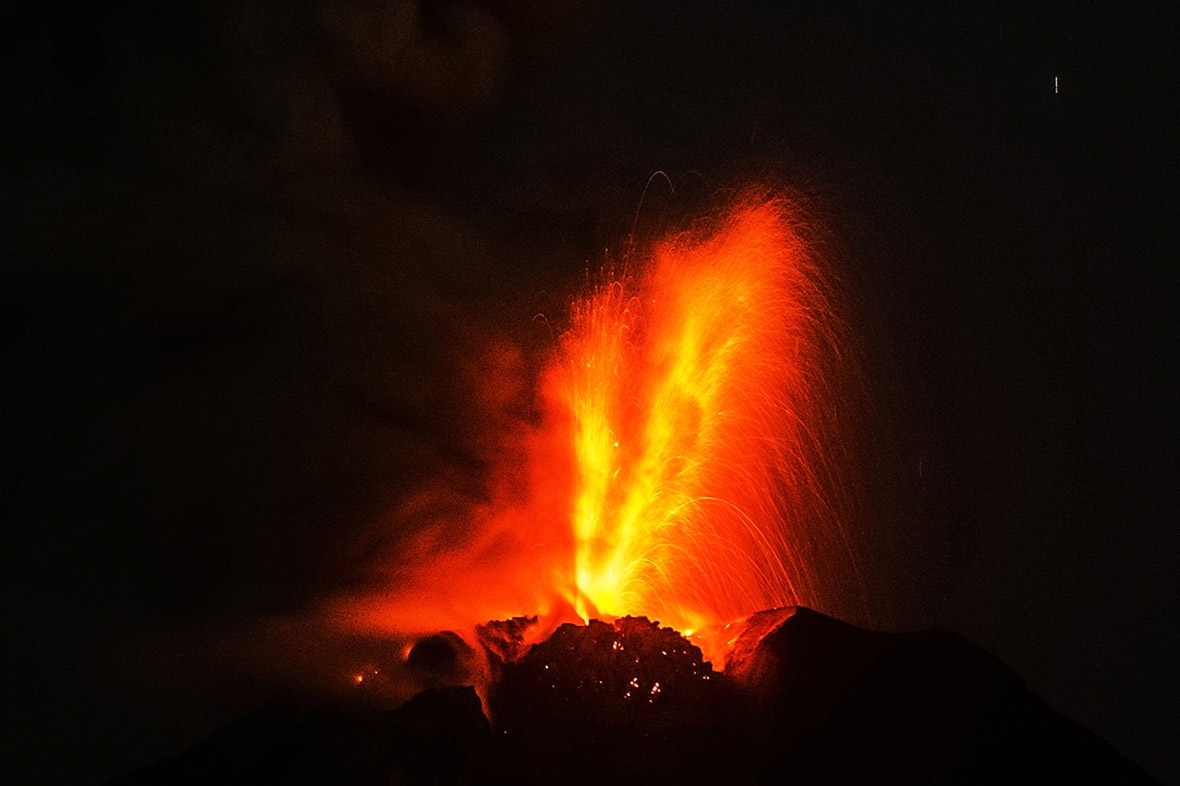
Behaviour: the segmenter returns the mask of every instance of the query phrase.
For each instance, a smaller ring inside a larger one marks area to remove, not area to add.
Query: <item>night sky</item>
[[[776,185],[804,200],[823,232],[860,342],[871,401],[859,516],[850,526],[869,607],[851,621],[888,630],[950,628],[992,651],[1050,703],[1166,782],[1180,782],[1180,706],[1176,411],[1175,243],[1180,17],[1175,3],[971,3],[933,6],[848,4],[365,0],[143,4],[29,0],[3,4],[0,301],[5,732],[0,736],[6,781],[94,784],[188,747],[285,687],[333,645],[256,632],[261,620],[297,617],[326,594],[369,585],[406,550],[417,516],[457,519],[484,495],[487,473],[534,417],[534,377],[587,270],[622,256],[631,235],[655,239],[748,182]]]

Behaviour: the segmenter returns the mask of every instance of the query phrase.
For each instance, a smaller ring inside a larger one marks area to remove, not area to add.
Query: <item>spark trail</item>
[[[732,211],[705,237],[685,233],[659,245],[641,274],[607,282],[573,308],[571,328],[562,339],[560,360],[550,371],[546,388],[566,427],[576,463],[569,510],[575,543],[575,605],[582,618],[644,614],[684,631],[724,623],[754,611],[806,600],[816,580],[803,557],[812,527],[835,527],[826,498],[826,441],[831,434],[830,366],[839,349],[821,278],[783,203],[761,200]]]
[[[491,482],[489,498],[461,514],[431,515],[445,489],[422,488],[395,517],[417,533],[390,567],[390,583],[378,592],[332,604],[333,614],[352,630],[414,636],[444,629],[469,632],[489,620],[540,615],[533,637],[544,637],[562,622],[643,615],[688,634],[725,625],[761,610],[797,603],[826,608],[859,592],[858,577],[839,568],[849,553],[842,516],[851,464],[844,425],[857,399],[849,395],[841,324],[833,312],[828,287],[791,202],[754,197],[627,260],[632,271],[606,280],[573,304],[569,325],[540,380],[544,421],[521,439],[524,469]]]

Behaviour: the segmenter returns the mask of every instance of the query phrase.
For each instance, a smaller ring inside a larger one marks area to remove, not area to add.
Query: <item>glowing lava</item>
[[[576,467],[570,514],[575,538],[575,604],[582,618],[644,614],[684,631],[724,623],[759,610],[798,602],[811,577],[799,553],[807,527],[825,524],[822,476],[826,414],[827,360],[834,350],[829,311],[818,273],[781,203],[759,202],[734,211],[708,236],[683,235],[659,245],[641,276],[608,282],[574,308],[571,330],[563,337],[560,362],[551,370],[546,390],[566,417]]]
[[[390,567],[391,590],[338,604],[334,612],[352,629],[414,635],[447,629],[468,635],[483,622],[538,615],[541,623],[528,631],[528,644],[541,640],[563,622],[642,615],[689,634],[710,630],[694,639],[714,661],[726,650],[724,625],[761,610],[798,604],[826,607],[845,591],[845,575],[831,569],[847,551],[841,515],[848,465],[841,425],[856,398],[843,395],[842,331],[829,306],[828,288],[798,227],[805,226],[786,201],[754,199],[627,261],[633,272],[607,281],[574,305],[569,326],[541,380],[544,421],[522,437],[520,451],[478,505],[434,515],[446,491],[427,487],[409,498],[399,516],[415,534]]]

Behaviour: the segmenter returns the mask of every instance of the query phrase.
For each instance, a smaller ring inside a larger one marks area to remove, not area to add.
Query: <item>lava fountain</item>
[[[547,392],[562,415],[560,439],[569,441],[576,461],[570,515],[575,541],[575,603],[580,617],[646,615],[686,632],[736,619],[759,610],[798,602],[814,591],[815,579],[802,556],[809,527],[833,525],[825,499],[825,453],[829,359],[839,349],[820,275],[791,224],[786,204],[771,201],[747,205],[730,213],[708,236],[681,234],[657,246],[646,270],[605,283],[574,307],[571,329],[562,339],[560,359],[547,378]]]
[[[444,629],[467,631],[490,619],[540,615],[534,636],[544,636],[562,622],[644,615],[689,634],[735,621],[760,610],[804,603],[820,606],[849,590],[817,566],[837,552],[848,556],[841,519],[841,422],[842,329],[830,306],[829,288],[803,233],[805,222],[786,199],[752,198],[627,260],[626,269],[605,278],[573,305],[570,322],[540,380],[544,422],[525,439],[528,469],[494,485],[490,501],[463,515],[474,535],[456,544],[445,520],[423,528],[390,583],[397,589],[346,608],[350,626],[412,635]],[[719,652],[698,636],[707,655]]]
[[[186,761],[153,769],[142,783],[288,781],[298,772],[348,782],[599,784],[834,783],[1153,782],[1079,725],[1058,716],[992,656],[953,633],[883,634],[861,629],[802,606],[831,606],[861,588],[831,567],[832,550],[849,556],[840,512],[848,509],[839,479],[850,475],[845,425],[858,389],[830,298],[798,218],[784,201],[754,199],[708,224],[661,242],[638,267],[605,280],[578,303],[539,385],[547,416],[482,506],[451,507],[462,519],[447,519],[438,487],[409,498],[405,514],[437,519],[420,528],[393,594],[350,603],[351,626],[405,638],[401,661],[387,674],[390,656],[348,674],[360,711],[262,713],[204,744]]]

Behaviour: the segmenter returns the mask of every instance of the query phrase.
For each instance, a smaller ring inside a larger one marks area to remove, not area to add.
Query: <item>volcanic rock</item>
[[[530,628],[537,624],[539,617],[515,617],[507,620],[493,621],[476,627],[476,638],[485,649],[494,662],[500,665],[518,660],[528,648],[525,637]]]
[[[727,679],[704,662],[700,650],[678,633],[641,617],[624,617],[611,624],[595,620],[584,626],[566,624],[515,662],[508,663],[492,697],[493,716],[511,757],[526,764],[529,777],[539,783],[689,783],[731,779],[744,768],[745,760],[716,756],[717,751],[736,749],[746,715],[742,698]]]
[[[275,700],[253,714],[218,732],[188,752],[114,781],[110,786],[162,786],[166,784],[242,786],[259,784],[388,786],[393,783],[428,783],[449,784],[490,782],[486,772],[492,734],[475,691],[471,687],[423,691],[397,710],[389,712],[324,707],[289,699]]]
[[[407,656],[406,665],[424,688],[444,688],[471,685],[480,673],[479,654],[456,633],[445,631],[425,638],[414,645]]]
[[[1013,673],[983,649],[954,633],[883,634],[864,630],[801,607],[767,634],[752,625],[727,665],[727,672],[756,698],[767,738],[773,741],[762,775],[771,782],[816,783],[978,783],[1145,784],[1155,782],[1093,733],[1055,712]]]
[[[882,634],[859,629],[805,608],[765,611],[741,623],[724,672],[714,671],[697,648],[677,633],[640,617],[559,628],[550,638],[525,650],[518,635],[531,624],[527,619],[488,629],[507,645],[487,657],[498,665],[490,696],[491,724],[473,688],[427,689],[397,710],[346,709],[277,702],[215,735],[187,753],[116,781],[117,786],[169,784],[613,784],[819,784],[842,783],[933,784],[1151,784],[1155,781],[1092,733],[1055,712],[994,657],[962,637],[950,633]],[[453,677],[451,666],[468,656],[447,636],[421,650],[423,664]]]

